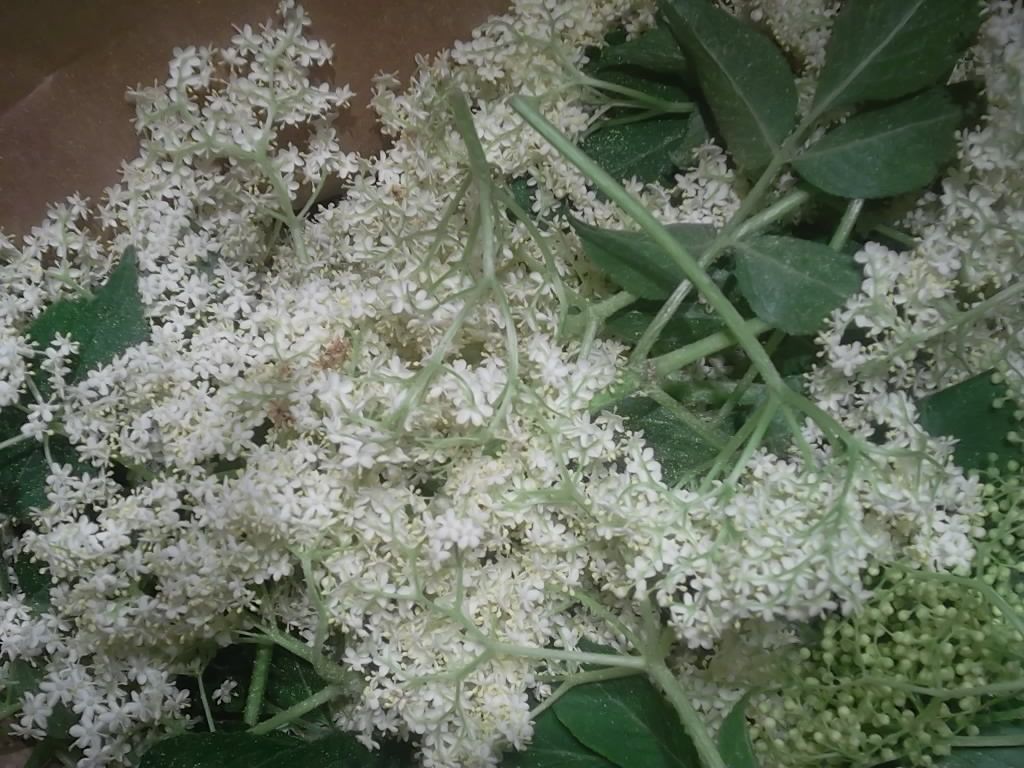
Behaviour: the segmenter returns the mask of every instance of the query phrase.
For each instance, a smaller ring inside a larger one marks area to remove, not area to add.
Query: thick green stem
[[[721,331],[712,334],[700,340],[655,358],[650,361],[653,366],[656,376],[661,377],[680,369],[708,356],[737,345],[737,337],[730,331]],[[751,335],[755,337],[771,330],[771,326],[757,318],[744,321],[744,327]]]
[[[810,193],[801,189],[796,189],[766,208],[759,214],[751,216],[736,227],[732,235],[733,239],[741,239],[766,228],[786,217],[804,205],[811,197]]]
[[[535,106],[521,96],[511,99],[510,105],[561,154],[587,176],[601,192],[614,202],[644,230],[652,240],[668,254],[721,318],[760,373],[767,386],[774,390],[784,391],[786,386],[767,353],[758,341],[756,335],[750,332],[743,317],[688,251],[646,208],[643,204],[627,191],[612,177],[563,136],[558,130],[542,116]]]
[[[360,676],[355,672],[339,665],[326,658],[307,645],[277,628],[269,626],[260,626],[260,631],[276,644],[298,657],[318,667],[318,673],[327,680],[341,684],[361,681]]]
[[[269,673],[270,665],[274,646],[264,646],[257,649],[247,697],[244,710],[243,719],[248,726],[255,726],[259,720]]]
[[[729,768],[724,761],[716,745],[704,725],[701,717],[692,704],[688,694],[679,682],[676,676],[668,667],[662,659],[650,663],[647,670],[649,677],[664,694],[676,711],[687,734],[693,742],[699,754],[703,768]]]
[[[506,643],[489,641],[483,644],[496,655],[501,655],[542,660],[563,661],[581,664],[594,664],[622,668],[640,670],[646,669],[647,663],[642,657],[607,653],[594,653],[522,646]]]
[[[606,298],[595,304],[590,306],[583,312],[569,317],[566,322],[566,332],[571,335],[579,335],[591,319],[595,318],[602,321],[636,301],[637,297],[627,292],[623,291]]]
[[[267,734],[296,720],[323,705],[339,697],[345,693],[345,689],[340,686],[327,686],[304,700],[282,711],[276,715],[248,729],[248,733],[255,735]]]

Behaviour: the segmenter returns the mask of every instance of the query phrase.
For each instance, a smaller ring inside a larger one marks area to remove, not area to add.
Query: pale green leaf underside
[[[793,165],[803,178],[827,193],[848,198],[874,198],[898,195],[927,185],[937,176],[943,164],[955,154],[955,132],[961,116],[960,110],[941,89],[935,89],[900,103],[857,115],[829,132],[796,160]]]
[[[767,165],[793,127],[797,108],[797,96],[792,74],[781,52],[772,42],[748,25],[702,0],[664,0],[659,5],[697,75],[727,147],[740,167],[748,171],[757,170]]]
[[[979,3],[969,0],[846,0],[835,22],[826,53],[826,61],[817,84],[814,108],[817,113],[867,100],[883,101],[898,98],[942,81],[972,38],[979,24]]]
[[[861,275],[851,257],[822,244],[790,237],[759,236],[737,244],[736,259],[736,274],[740,289],[751,307],[760,319],[790,334],[803,335],[816,333],[829,313],[844,303],[860,287]]]

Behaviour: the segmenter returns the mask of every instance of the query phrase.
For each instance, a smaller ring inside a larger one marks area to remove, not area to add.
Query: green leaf
[[[873,198],[894,196],[925,186],[937,176],[943,164],[955,156],[955,132],[962,114],[943,89],[934,89],[906,101],[858,115],[829,132],[796,160],[793,165],[803,178],[827,193],[849,198]]]
[[[700,765],[695,748],[685,733],[675,712],[646,678],[637,676],[583,685],[572,690],[555,703],[554,708],[558,718],[579,741],[621,768],[696,768]]]
[[[13,569],[18,580],[20,590],[24,595],[27,603],[35,612],[40,613],[50,607],[50,592],[52,585],[52,581],[49,575],[39,563],[32,560],[28,555],[23,553],[13,562]]]
[[[20,443],[0,453],[0,514],[20,519],[27,517],[31,508],[43,508],[48,507],[46,478],[50,473],[50,467],[41,443],[32,440]],[[63,437],[51,437],[49,441],[50,453],[54,462],[61,465],[70,464],[79,476],[90,467],[81,461],[75,448]]]
[[[679,79],[671,76],[629,68],[630,69],[609,69],[601,71],[598,76],[601,81],[624,86],[667,102],[688,103],[692,101],[689,93]],[[634,100],[630,95],[609,92],[608,96],[617,101],[633,102],[639,109],[646,109],[650,106]],[[620,112],[617,107],[612,113],[617,117],[631,114],[631,112]]]
[[[138,768],[276,768],[283,766],[303,768],[402,768],[412,763],[408,750],[403,745],[388,745],[377,752],[371,752],[362,746],[353,736],[341,732],[333,733],[314,742],[306,743],[290,737],[275,734],[258,736],[243,732],[229,732],[219,731],[215,733],[187,733],[156,743],[142,758]]]
[[[144,316],[138,288],[137,260],[135,250],[129,246],[125,251],[119,264],[110,274],[106,283],[90,298],[59,301],[47,308],[29,327],[27,336],[41,348],[45,348],[58,333],[69,335],[79,343],[79,351],[68,377],[69,382],[79,381],[91,370],[107,363],[125,350],[149,337],[149,326]]]
[[[214,733],[187,733],[158,742],[144,754],[138,768],[272,768],[289,764],[282,759],[286,753],[302,746],[302,741],[281,735],[270,735],[256,736],[242,732],[218,732]]]
[[[600,166],[617,180],[636,178],[644,182],[657,182],[669,177],[675,166],[670,153],[684,142],[689,117],[676,115],[667,115],[646,120],[620,125],[613,125],[597,129],[580,143],[580,148],[585,152]]]
[[[723,722],[719,732],[718,741],[720,754],[729,768],[759,768],[759,762],[754,752],[748,730],[746,714],[747,695],[734,706]]]
[[[861,285],[861,275],[852,257],[816,242],[781,236],[758,236],[736,244],[736,274],[741,292],[759,318],[789,334],[814,334],[830,312],[843,304]]]
[[[662,300],[667,298],[686,276],[678,266],[647,234],[615,230],[600,229],[572,219],[572,224],[582,242],[586,256],[621,288],[641,298]],[[716,233],[710,225],[688,224],[674,224],[667,227],[673,236],[696,258],[711,241]]]
[[[628,430],[643,431],[646,443],[653,451],[662,468],[664,482],[668,485],[674,485],[713,460],[718,452],[718,448],[685,424],[668,409],[648,397],[630,397],[617,403],[614,409],[616,413],[624,417]]]
[[[991,370],[921,399],[918,403],[920,424],[932,435],[953,437],[959,440],[953,455],[957,464],[966,469],[987,467],[989,454],[995,454],[998,461],[1022,458],[1020,450],[1008,441],[1008,434],[1015,426],[1010,408],[997,409],[994,405],[995,400],[1006,397],[1007,392],[1003,384],[993,382]]]
[[[679,310],[667,323],[651,351],[652,356],[657,356],[694,342],[725,328],[724,324],[716,315],[703,311],[699,307],[691,306]],[[604,331],[609,335],[631,345],[635,345],[654,319],[656,311],[631,308],[616,314],[607,320],[604,325]]]
[[[681,170],[686,170],[696,165],[694,153],[698,148],[709,140],[710,136],[704,119],[700,112],[695,111],[691,116],[687,126],[683,141],[670,154],[670,158],[677,168]]]
[[[686,70],[686,61],[670,30],[663,26],[657,26],[633,39],[603,49],[590,70],[596,72],[611,68],[627,68],[668,75],[681,76]]]
[[[605,759],[579,742],[559,720],[550,708],[534,722],[534,734],[530,746],[523,752],[506,752],[501,763],[502,768],[614,768],[614,764]]]
[[[269,671],[266,693],[267,702],[282,710],[286,709],[307,699],[324,688],[328,684],[318,676],[310,663],[282,649],[275,649]],[[326,720],[326,705],[310,713],[307,717],[316,720]]]
[[[961,53],[972,40],[980,22],[980,3],[967,0],[846,0],[835,22],[826,53],[826,60],[817,85],[814,107],[818,113],[868,100],[891,100],[910,94],[945,80]]]
[[[1024,747],[995,747],[993,748],[956,748],[949,755],[939,759],[935,762],[935,768],[1024,768]]]
[[[793,127],[797,110],[797,94],[792,74],[781,52],[770,40],[748,25],[703,0],[661,0],[659,6],[693,67],[729,150],[740,167],[749,172],[759,170],[768,164]]]
[[[336,732],[286,753],[285,760],[278,764],[290,768],[409,768],[415,764],[410,748],[404,743],[387,742],[379,749],[373,752],[366,749],[353,735],[343,732]]]

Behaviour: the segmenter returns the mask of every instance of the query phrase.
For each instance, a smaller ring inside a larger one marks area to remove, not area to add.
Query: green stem
[[[629,669],[642,670],[646,669],[647,663],[642,657],[608,653],[595,653],[522,646],[500,642],[488,641],[483,644],[495,654],[542,660],[563,661],[581,664],[592,664]]]
[[[211,733],[216,732],[216,729],[206,691],[202,673],[200,673],[197,678],[201,702],[208,729]]]
[[[760,373],[767,386],[774,390],[783,390],[787,387],[754,333],[750,332],[743,317],[688,251],[647,209],[642,203],[627,191],[612,177],[563,136],[558,129],[545,119],[532,103],[519,95],[510,100],[511,106],[562,155],[593,181],[594,185],[637,223],[676,263],[687,278],[719,315]]]
[[[696,435],[713,447],[720,450],[725,446],[726,438],[716,432],[694,414],[683,407],[681,403],[666,392],[658,388],[647,390],[646,394],[670,413],[679,421]]]
[[[973,696],[982,696],[1017,693],[1024,690],[1024,679],[1008,681],[981,686],[946,689],[928,686],[923,686],[898,680],[890,677],[880,677],[868,676],[859,679],[859,682],[921,695],[929,696],[944,700]]]
[[[593,88],[618,94],[627,97],[633,102],[665,113],[676,114],[682,114],[692,112],[696,107],[692,102],[670,102],[650,95],[629,87],[594,78],[584,77],[582,83]]]
[[[590,319],[595,318],[602,321],[636,301],[637,297],[627,292],[622,291],[604,299],[599,302],[588,307],[581,313],[569,317],[566,322],[566,333],[573,335],[579,335]]]
[[[247,697],[244,710],[243,721],[250,726],[255,726],[259,720],[265,691],[268,679],[270,666],[273,650],[273,646],[264,646],[257,649]]]
[[[312,648],[275,627],[267,626],[260,626],[259,630],[276,644],[296,656],[316,666],[318,659],[323,672],[322,676],[329,681],[341,683],[359,678],[358,674],[335,663],[319,654]]]
[[[641,674],[641,670],[614,667],[604,669],[587,671],[574,674],[565,679],[547,698],[530,712],[530,719],[535,720],[541,714],[552,706],[563,696],[577,686],[597,682],[602,682]]]
[[[650,360],[656,376],[663,377],[692,363],[733,346],[737,345],[737,336],[730,331],[720,331],[673,351],[657,357]],[[759,319],[744,320],[744,328],[754,338],[770,330],[771,326]]]
[[[715,418],[720,422],[724,421],[742,401],[744,396],[753,384],[757,376],[757,369],[750,367],[729,395]],[[766,342],[765,347],[769,354],[773,354],[784,339],[786,335],[783,331],[775,330]]]
[[[754,452],[759,448],[770,425],[778,406],[775,397],[769,397],[769,406],[756,421],[755,427],[727,479],[726,483],[730,485],[738,480]]]
[[[970,736],[958,737],[951,740],[950,745],[955,748],[984,748],[1015,747],[1024,746],[1024,735],[1016,734],[1006,734],[1004,735],[992,735],[986,736],[982,735],[971,737]]]
[[[32,439],[31,435],[24,434],[20,434],[0,442],[0,451],[4,450],[25,441]]]
[[[830,242],[830,246],[836,250],[840,250],[844,247],[852,232],[863,209],[864,203],[864,199],[854,199],[849,202],[837,228]]]
[[[255,735],[261,735],[269,733],[294,721],[323,705],[343,695],[346,691],[343,687],[330,685],[298,703],[280,712],[276,715],[248,729],[248,733]]]
[[[751,216],[736,227],[733,233],[733,239],[742,239],[768,227],[784,218],[804,205],[811,197],[810,193],[801,189],[796,189],[766,208],[758,214]]]
[[[664,694],[676,711],[685,730],[697,749],[703,768],[728,768],[706,728],[699,714],[693,706],[687,693],[674,674],[662,659],[650,663],[647,670],[649,677]]]
[[[449,95],[449,103],[453,111],[455,126],[467,149],[470,168],[473,175],[478,197],[478,206],[481,217],[481,229],[483,272],[486,279],[493,279],[495,274],[495,260],[496,254],[493,217],[494,207],[489,163],[476,131],[468,101],[462,91],[456,90]]]

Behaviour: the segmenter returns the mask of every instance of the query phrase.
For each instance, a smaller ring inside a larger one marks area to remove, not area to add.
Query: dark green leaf
[[[774,236],[758,236],[739,243],[736,248],[736,274],[741,292],[759,318],[790,334],[813,334],[818,330],[829,313],[841,305],[860,287],[861,275],[852,258],[820,243],[788,237]]]
[[[675,166],[681,170],[687,170],[695,165],[695,151],[710,139],[706,124],[700,112],[695,111],[690,117],[682,143],[671,152],[670,157]]]
[[[307,699],[328,685],[315,672],[311,664],[282,649],[275,649],[269,671],[266,697],[268,702],[279,709],[286,709]],[[325,720],[326,707],[321,707],[306,716],[312,720]]]
[[[666,299],[685,277],[681,269],[653,240],[642,233],[600,229],[573,219],[573,226],[581,239],[587,257],[621,288],[641,298]],[[695,224],[674,224],[667,227],[673,235],[695,259],[715,236],[712,226]]]
[[[680,310],[669,320],[651,351],[652,356],[657,356],[694,342],[721,330],[725,327],[721,320],[715,315],[692,306]],[[610,317],[604,325],[605,332],[627,344],[635,345],[656,315],[655,310],[629,309]]]
[[[40,563],[32,560],[28,555],[23,553],[13,562],[13,569],[17,578],[20,590],[25,595],[26,603],[38,613],[47,609],[50,604],[50,593],[52,582],[49,575]]]
[[[759,762],[754,753],[748,730],[745,710],[748,698],[744,696],[732,709],[723,722],[719,732],[718,740],[720,754],[729,768],[759,768]]]
[[[402,768],[413,763],[408,751],[403,745],[388,745],[376,752],[371,752],[365,748],[351,735],[339,732],[310,743],[277,734],[258,736],[242,732],[219,732],[213,733],[188,733],[160,741],[142,757],[139,768],[278,768],[283,765],[292,768]]]
[[[597,129],[581,142],[580,148],[605,170],[617,180],[636,178],[644,182],[656,182],[668,178],[675,167],[670,155],[685,139],[688,116],[669,115],[622,125],[614,125]]]
[[[69,335],[79,343],[79,351],[67,380],[72,382],[81,380],[87,372],[108,362],[131,346],[147,339],[149,335],[149,326],[143,314],[141,300],[138,291],[138,278],[136,254],[133,248],[128,248],[105,284],[90,298],[59,301],[48,308],[29,326],[28,335],[40,348],[45,348],[58,333]]]
[[[379,750],[372,752],[368,750],[352,735],[344,732],[335,732],[316,741],[288,752],[284,756],[285,760],[277,764],[289,768],[412,768],[415,764],[411,751],[404,743],[385,743]]]
[[[992,372],[987,372],[921,399],[918,404],[921,424],[931,435],[952,437],[958,440],[954,455],[955,462],[966,469],[987,467],[989,454],[995,454],[998,460],[1021,459],[1020,449],[1011,444],[1007,438],[1015,423],[1009,408],[996,409],[993,403],[997,399],[1006,397],[1006,386],[992,382]]]
[[[628,430],[643,431],[647,445],[651,448],[662,469],[664,483],[674,485],[714,459],[720,449],[682,422],[670,411],[650,398],[642,397],[630,397],[615,405],[615,412],[624,417]]]
[[[242,732],[227,732],[205,733],[196,732],[179,735],[159,742],[144,754],[138,768],[275,768],[279,766],[294,765],[284,758],[287,753],[303,746],[302,741],[281,735],[256,736]],[[320,768],[312,765],[305,766],[296,766],[296,768]]]
[[[553,705],[558,718],[580,742],[622,768],[697,768],[700,764],[694,747],[681,725],[678,716],[646,678],[638,676],[578,686]]]
[[[628,69],[608,69],[600,72],[598,78],[605,82],[624,86],[667,102],[690,103],[692,99],[680,79],[665,75],[630,68]],[[609,92],[608,97],[616,101],[632,101],[638,108],[645,109],[650,105],[632,99],[629,95]],[[612,114],[620,117],[631,113],[616,110]]]
[[[672,34],[666,27],[658,26],[630,40],[605,48],[590,69],[597,72],[610,68],[632,68],[667,75],[680,76],[686,71],[686,61]]]
[[[579,742],[559,720],[550,708],[534,722],[534,734],[530,745],[524,752],[506,752],[501,764],[502,768],[614,768],[614,764],[608,761]]]
[[[950,755],[939,759],[935,763],[935,768],[1024,768],[1024,747],[995,747],[993,748],[962,748],[954,749]]]
[[[980,21],[980,3],[968,0],[846,0],[835,22],[826,53],[826,61],[818,81],[814,105],[818,112],[851,105],[866,100],[887,100],[899,98],[945,80],[961,53],[972,40]]]
[[[857,115],[828,133],[800,156],[794,163],[796,170],[808,181],[827,193],[850,198],[873,198],[894,196],[925,186],[937,176],[943,164],[955,155],[955,132],[961,117],[960,110],[942,89],[934,89],[904,102]]]
[[[20,443],[0,453],[0,514],[18,518],[27,516],[31,508],[43,508],[48,507],[46,478],[50,473],[50,467],[41,444],[33,440]],[[50,453],[54,462],[61,465],[70,464],[78,475],[90,468],[79,459],[77,450],[63,437],[52,437],[49,441]]]
[[[659,4],[684,52],[694,69],[729,150],[740,167],[747,171],[755,171],[765,167],[794,126],[797,108],[797,94],[792,74],[781,52],[773,43],[750,26],[703,0],[662,0]]]

